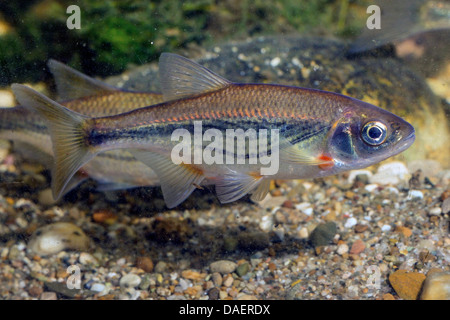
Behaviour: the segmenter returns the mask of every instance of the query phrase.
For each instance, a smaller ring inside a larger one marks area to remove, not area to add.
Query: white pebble
[[[55,254],[63,250],[86,250],[89,246],[89,239],[85,234],[82,229],[71,223],[59,222],[45,226],[36,230],[28,244],[29,249],[36,254],[41,255],[48,255]]]
[[[346,223],[344,225],[345,228],[350,228],[356,225],[357,223],[357,219],[353,217],[352,217],[348,219],[347,219]]]
[[[421,199],[423,199],[424,195],[423,195],[422,191],[418,190],[410,190],[408,195],[407,200],[411,200],[416,198]]]
[[[342,255],[348,252],[349,250],[349,248],[347,244],[342,244],[338,246],[336,252],[340,255]]]
[[[270,62],[270,64],[273,68],[274,67],[278,66],[281,61],[282,60],[278,57],[273,58]]]
[[[378,168],[377,173],[370,178],[370,183],[377,183],[381,185],[393,184],[393,185],[397,184],[401,181],[406,181],[409,177],[409,171],[403,162],[394,161],[382,165]]]
[[[138,275],[134,274],[126,274],[120,279],[119,283],[121,287],[129,288],[133,288],[138,286],[141,282],[141,278]]]
[[[267,232],[271,231],[274,225],[274,222],[273,215],[266,215],[262,217],[259,226],[263,231]]]
[[[386,224],[382,226],[381,229],[382,231],[387,232],[385,231],[390,231],[392,227],[390,225],[386,225]]]
[[[442,209],[439,207],[435,207],[431,209],[430,208],[429,214],[432,215],[440,215],[442,213]]]
[[[99,292],[103,292],[101,291],[105,290],[105,285],[100,283],[95,283],[91,286],[90,290],[92,291]]]
[[[365,190],[369,192],[373,192],[374,191],[378,188],[378,184],[369,184],[365,186]]]

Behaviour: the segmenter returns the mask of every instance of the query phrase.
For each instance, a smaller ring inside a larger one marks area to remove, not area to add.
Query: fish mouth
[[[409,133],[398,146],[397,148],[396,148],[398,152],[396,154],[403,152],[411,146],[415,140],[415,131],[412,125]]]

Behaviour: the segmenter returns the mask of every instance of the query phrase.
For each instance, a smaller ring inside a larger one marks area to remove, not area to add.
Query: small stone
[[[388,293],[384,294],[382,298],[384,299],[382,300],[395,300],[395,297],[391,294]]]
[[[183,270],[181,274],[183,278],[191,280],[201,280],[205,278],[206,276],[206,274],[205,273],[201,273],[197,271],[191,270]]]
[[[212,280],[215,286],[220,287],[222,284],[223,280],[222,275],[218,272],[214,272],[212,275]]]
[[[424,274],[417,272],[409,272],[400,269],[396,271],[389,276],[389,281],[392,286],[399,297],[406,300],[415,300],[417,299],[423,283],[426,278]]]
[[[119,284],[121,287],[128,288],[134,288],[140,285],[141,279],[138,275],[134,274],[126,274],[120,279]]]
[[[110,225],[114,224],[117,220],[118,218],[117,214],[107,210],[101,210],[94,212],[92,217],[95,222],[102,223],[109,225]]]
[[[361,239],[357,239],[353,244],[350,250],[350,254],[354,254],[357,255],[364,251],[365,249],[365,244]]]
[[[250,267],[248,263],[243,263],[239,265],[236,269],[236,273],[241,277],[248,273],[249,269],[249,267]]]
[[[307,239],[309,235],[308,229],[306,227],[302,227],[297,233],[297,237],[300,239]]]
[[[220,260],[210,264],[210,271],[213,272],[218,272],[222,274],[226,274],[231,273],[235,271],[237,267],[237,264],[231,261],[225,260]]]
[[[61,222],[51,224],[38,229],[34,232],[28,245],[29,249],[36,254],[41,255],[48,255],[55,254],[63,250],[75,250],[86,251],[89,246],[89,239],[83,231],[82,229],[71,223]]]
[[[90,288],[91,291],[97,292],[101,292],[105,290],[106,286],[104,284],[98,283],[94,283]]]
[[[226,287],[231,287],[232,285],[234,280],[232,276],[228,276],[223,282],[223,285]]]
[[[408,200],[417,199],[423,199],[424,196],[422,191],[418,190],[410,190],[407,198]]]
[[[351,228],[357,224],[357,222],[356,218],[352,217],[348,219],[347,219],[346,223],[344,225],[345,228]]]
[[[164,273],[167,268],[167,263],[163,261],[159,261],[155,266],[154,268],[154,272],[157,273]]]
[[[449,197],[447,198],[443,201],[441,208],[442,210],[442,213],[446,214],[450,212],[450,197]]]
[[[438,216],[442,213],[443,209],[442,211],[442,208],[438,207],[435,207],[429,210],[429,215]]]
[[[389,225],[386,225],[386,224],[382,226],[381,229],[383,232],[389,231],[393,228]]]
[[[421,296],[421,300],[450,300],[450,272],[435,272],[430,275],[428,275],[424,283]]]
[[[361,233],[367,230],[368,229],[368,225],[364,224],[356,224],[354,230],[355,228],[355,232],[360,233]]]
[[[39,297],[43,292],[43,288],[40,286],[33,285],[28,289],[28,293],[33,297]]]
[[[43,292],[40,297],[40,300],[57,300],[57,296],[55,292]]]
[[[97,259],[93,256],[90,254],[86,252],[81,252],[79,258],[79,262],[84,265],[97,265],[98,263]]]
[[[409,179],[409,171],[403,162],[394,161],[392,162],[386,163],[379,166],[377,173],[370,178],[370,183],[376,183],[380,185],[386,185],[390,184],[395,185],[401,181],[405,181]]]
[[[210,300],[218,300],[220,297],[220,290],[218,288],[214,287],[215,288],[211,288],[208,292],[209,301]]]
[[[349,250],[349,248],[347,244],[342,244],[337,247],[336,252],[340,255],[346,254]]]
[[[402,236],[409,237],[412,235],[412,230],[409,228],[401,226],[397,226],[399,227],[396,227],[395,231],[400,233],[404,235]]]
[[[141,269],[148,273],[150,273],[153,271],[154,267],[153,260],[148,257],[138,257],[136,260],[136,267]]]
[[[337,231],[337,227],[335,223],[333,222],[328,222],[324,224],[319,224],[311,233],[309,238],[313,246],[315,247],[328,245],[334,237]]]

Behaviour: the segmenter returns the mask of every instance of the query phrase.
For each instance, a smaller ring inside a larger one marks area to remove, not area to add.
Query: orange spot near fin
[[[334,161],[332,157],[326,154],[321,154],[318,158],[319,160],[324,161],[324,162],[318,165],[320,169],[324,170],[328,170],[332,168],[334,165]]]

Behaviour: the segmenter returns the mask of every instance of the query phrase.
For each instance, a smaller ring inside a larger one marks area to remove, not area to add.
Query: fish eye
[[[377,121],[372,121],[367,123],[366,123],[362,129],[361,133],[363,141],[368,144],[372,146],[377,146],[381,144],[386,140],[387,134],[387,129],[386,125],[381,122]]]

